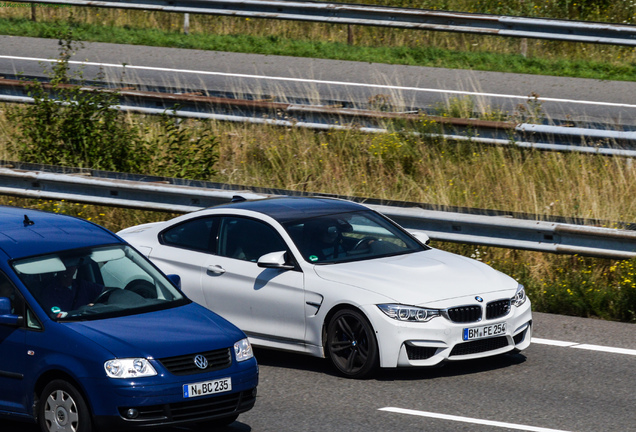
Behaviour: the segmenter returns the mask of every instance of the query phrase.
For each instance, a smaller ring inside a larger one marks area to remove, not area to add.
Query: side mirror
[[[291,270],[295,268],[294,266],[287,263],[285,258],[286,252],[284,251],[280,251],[276,252],[272,252],[264,255],[259,258],[257,262],[257,266],[264,268],[271,268],[278,269]]]
[[[179,275],[175,274],[168,274],[170,275],[166,275],[169,281],[170,280],[180,291],[181,289],[181,279]]]
[[[18,326],[22,325],[23,317],[13,314],[11,310],[11,302],[9,298],[5,297],[0,297],[0,325]]]
[[[409,231],[410,234],[414,237],[421,243],[425,245],[427,245],[431,242],[429,236],[425,233],[421,231]]]

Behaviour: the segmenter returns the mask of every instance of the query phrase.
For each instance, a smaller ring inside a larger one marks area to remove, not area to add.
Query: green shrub
[[[83,85],[82,75],[70,76],[69,71],[69,60],[75,50],[72,35],[69,30],[59,42],[60,46],[59,58],[52,68],[49,85],[34,80],[27,85],[28,94],[34,101],[32,105],[14,107],[9,112],[9,119],[22,125],[16,131],[13,143],[14,149],[20,160],[27,162],[129,172],[138,171],[144,164],[145,153],[141,150],[143,141],[137,127],[126,119],[126,115],[111,107],[118,104],[118,96],[116,92],[96,89],[90,90],[69,83],[76,81]]]
[[[207,123],[197,125],[182,121],[178,118],[163,115],[160,129],[154,148],[161,153],[154,168],[154,174],[169,177],[177,177],[194,179],[209,180],[217,173],[214,167],[218,160],[218,142]]]
[[[145,130],[139,126],[140,122],[113,107],[119,103],[119,94],[114,90],[85,87],[81,73],[70,75],[69,60],[76,50],[72,32],[69,28],[61,33],[59,58],[50,71],[50,84],[34,81],[27,83],[27,92],[34,101],[32,105],[16,106],[8,109],[7,118],[19,127],[14,128],[9,148],[19,160],[25,162],[124,172],[208,180],[216,173],[214,166],[218,158],[216,138],[208,127],[186,127],[180,120],[164,115],[159,122],[151,122],[158,130]],[[98,83],[103,77],[97,76]]]

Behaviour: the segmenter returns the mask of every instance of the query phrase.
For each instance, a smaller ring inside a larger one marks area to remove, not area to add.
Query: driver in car
[[[104,287],[98,284],[77,277],[77,272],[84,259],[83,257],[78,259],[65,261],[66,270],[59,272],[48,286],[46,286],[40,297],[40,302],[46,311],[55,315],[67,311],[74,310],[84,305],[91,304],[99,295],[102,291]]]
[[[310,252],[308,257],[311,262],[322,261],[336,258],[345,254],[344,250],[341,243],[342,239],[341,230],[337,221],[326,218],[311,220],[305,224],[304,229],[307,235],[309,241],[307,249]]]

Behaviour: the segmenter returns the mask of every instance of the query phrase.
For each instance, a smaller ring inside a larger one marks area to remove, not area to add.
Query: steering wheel
[[[108,299],[113,292],[119,289],[120,288],[116,288],[112,287],[111,288],[107,288],[100,293],[93,301],[92,303],[102,303],[108,300]]]
[[[143,279],[137,279],[133,280],[126,285],[124,289],[135,293],[139,295],[144,298],[148,299],[157,298],[157,293],[155,285],[148,281]]]
[[[371,236],[366,236],[359,240],[352,249],[354,251],[360,249],[366,244],[365,249],[366,249],[370,248],[370,244],[375,241],[379,241],[379,239],[375,237]]]

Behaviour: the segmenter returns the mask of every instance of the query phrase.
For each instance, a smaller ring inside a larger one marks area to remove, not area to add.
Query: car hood
[[[514,296],[518,283],[511,278],[478,261],[443,251],[432,249],[425,251],[409,254],[348,263],[314,266],[316,274],[322,279],[354,286],[387,297],[387,301],[420,306],[432,306],[450,299],[507,291],[506,296]]]
[[[161,358],[231,347],[237,341],[245,337],[240,330],[219,316],[195,303],[192,303],[181,307],[129,316],[90,321],[64,323],[68,328],[94,341],[109,351],[116,357],[122,358],[131,357],[148,357]]]

